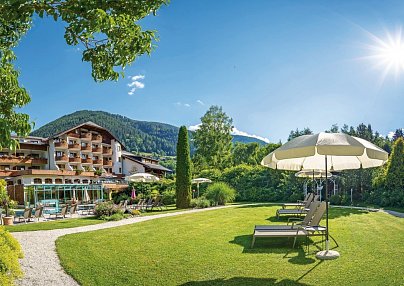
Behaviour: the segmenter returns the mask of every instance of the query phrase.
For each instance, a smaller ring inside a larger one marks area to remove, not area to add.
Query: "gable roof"
[[[151,169],[164,171],[169,172],[173,172],[173,171],[159,164],[148,163],[137,160],[135,157],[137,157],[137,156],[131,153],[127,152],[123,153],[122,152],[122,157],[124,157],[124,158],[142,165],[146,167]]]
[[[121,144],[122,148],[126,150],[126,148],[124,144],[117,138],[107,129],[91,121],[87,121],[87,122],[80,124],[64,131],[58,133],[49,137],[48,139],[52,138],[53,139],[70,132],[76,129],[81,128],[86,126],[101,130],[108,133],[109,135]]]

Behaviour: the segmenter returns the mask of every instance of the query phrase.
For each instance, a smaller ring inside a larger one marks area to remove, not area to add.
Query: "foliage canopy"
[[[47,16],[51,17],[56,21],[60,20],[66,23],[64,38],[67,44],[73,46],[81,44],[83,48],[82,60],[91,64],[94,81],[116,80],[124,73],[124,68],[134,62],[137,57],[146,54],[150,54],[153,48],[153,42],[157,40],[155,31],[143,30],[138,21],[153,13],[154,15],[161,5],[167,4],[169,0],[132,0],[122,1],[88,0],[3,0],[0,6],[0,132],[4,135],[0,137],[0,148],[15,148],[17,143],[11,137],[12,132],[19,136],[25,136],[30,132],[32,125],[27,114],[19,113],[14,109],[22,107],[30,102],[30,97],[25,89],[20,84],[18,80],[19,72],[15,69],[14,64],[16,57],[13,50],[18,44],[22,36],[30,29],[35,15],[41,18]]]

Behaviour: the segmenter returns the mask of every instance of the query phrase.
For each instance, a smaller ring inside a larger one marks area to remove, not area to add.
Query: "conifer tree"
[[[181,126],[179,130],[177,145],[177,154],[176,177],[176,204],[177,208],[189,208],[190,204],[191,196],[191,168],[190,149],[188,137],[188,132],[186,126]]]

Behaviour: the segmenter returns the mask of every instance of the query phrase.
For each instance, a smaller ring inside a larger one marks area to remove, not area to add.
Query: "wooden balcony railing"
[[[45,158],[33,158],[28,156],[26,157],[6,156],[1,156],[0,159],[0,163],[7,164],[31,164],[40,165],[47,164],[48,160]]]
[[[103,160],[103,165],[106,166],[112,166],[112,160]]]
[[[68,133],[67,136],[70,137],[76,138],[80,138],[80,135],[76,133]]]
[[[81,149],[81,148],[80,144],[76,143],[72,143],[74,144],[69,144],[68,147],[70,149]]]
[[[94,141],[101,142],[102,140],[102,136],[100,135],[93,135],[92,137],[92,141]]]
[[[93,164],[96,165],[102,165],[103,164],[103,160],[101,159],[95,159],[94,161],[93,159]]]
[[[84,151],[92,151],[92,149],[91,145],[87,145],[85,146],[81,146],[81,150]]]
[[[92,152],[95,153],[102,153],[102,148],[100,147],[94,147],[96,148],[92,148]]]
[[[90,158],[84,158],[86,159],[81,159],[82,164],[92,164],[93,162],[94,161]]]
[[[61,156],[56,156],[55,159],[56,161],[60,161],[67,162],[69,161],[69,159],[67,155],[63,155]]]
[[[55,142],[55,144],[54,144],[56,148],[68,148],[68,146],[67,142],[63,141],[59,142]]]
[[[110,155],[112,154],[112,148],[103,147],[103,154]]]
[[[90,133],[82,133],[80,136],[80,138],[84,139],[91,140],[92,136],[92,134]]]
[[[72,157],[74,158],[69,158],[69,162],[76,163],[81,163],[81,158],[79,157]]]

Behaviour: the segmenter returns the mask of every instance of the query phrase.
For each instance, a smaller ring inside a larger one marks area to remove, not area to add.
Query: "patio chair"
[[[163,206],[167,208],[163,203],[162,200],[162,196],[160,195],[158,196],[157,196],[155,200],[153,202],[151,208],[152,211],[154,207],[155,208],[160,208],[158,209],[163,210],[162,208]]]
[[[144,206],[145,200],[146,199],[140,199],[137,204],[133,205],[132,204],[132,209],[138,210],[142,210]]]
[[[43,213],[44,206],[42,205],[38,205],[35,209],[34,215],[33,219],[38,221],[39,223],[39,220],[42,216],[45,220],[45,216],[44,218]]]
[[[256,237],[285,237],[289,238],[294,237],[294,241],[293,245],[293,249],[296,243],[297,237],[304,237],[308,238],[310,236],[324,236],[326,231],[326,227],[319,226],[320,221],[326,210],[326,203],[322,201],[314,213],[313,217],[307,225],[303,225],[295,226],[295,228],[285,229],[267,229],[263,228],[254,230],[253,238],[251,246],[253,248],[255,241]]]
[[[69,211],[71,218],[75,213],[76,215],[77,209],[77,204],[71,204]]]
[[[314,194],[312,193],[308,193],[304,199],[305,200],[299,200],[295,203],[286,203],[282,205],[283,210],[284,209],[288,207],[295,207],[297,208],[305,205],[307,202],[311,202],[313,199]]]
[[[49,215],[50,216],[55,215],[55,219],[59,218],[57,217],[59,216],[63,218],[65,218],[67,214],[68,209],[68,205],[64,205],[66,206],[63,206],[60,212],[56,212]]]
[[[26,224],[30,219],[34,219],[32,217],[32,208],[28,208],[24,209],[24,211],[23,216],[18,217],[19,222],[21,222],[22,219]]]

